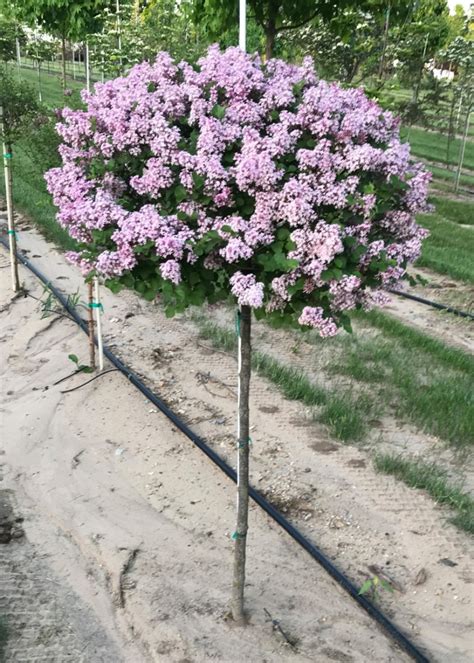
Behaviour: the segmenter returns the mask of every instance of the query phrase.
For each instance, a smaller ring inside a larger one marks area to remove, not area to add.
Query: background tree
[[[26,43],[25,50],[25,54],[32,59],[37,69],[38,81],[38,91],[40,103],[42,100],[41,73],[42,64],[46,61],[52,60],[56,54],[58,49],[58,43],[50,37],[47,36],[35,30],[30,36]]]
[[[33,121],[40,110],[36,98],[34,90],[24,82],[15,80],[6,68],[0,68],[0,138],[2,143],[7,209],[8,231],[12,280],[12,287],[15,293],[21,290],[20,285],[16,255],[16,233],[13,209],[13,145],[22,138],[23,132]]]
[[[33,27],[39,25],[47,32],[61,39],[62,65],[62,80],[63,88],[66,88],[66,49],[67,40],[80,41],[86,35],[98,29],[98,23],[97,16],[101,8],[106,4],[106,0],[75,0],[71,2],[67,0],[13,0],[12,5],[17,16],[24,22]]]
[[[446,0],[420,0],[412,14],[410,20],[401,24],[394,29],[393,39],[395,43],[392,53],[392,58],[398,60],[400,64],[397,73],[399,79],[403,85],[411,88],[412,92],[411,104],[417,104],[423,77],[427,63],[432,60],[441,48],[445,46],[450,33],[449,18],[449,11]]]
[[[0,60],[5,63],[16,59],[18,45],[23,45],[26,41],[26,37],[24,31],[18,22],[17,19],[2,12],[0,7]]]
[[[275,54],[277,36],[301,27],[318,17],[322,19],[330,19],[341,9],[346,5],[355,4],[362,4],[349,0],[340,0],[336,3],[330,3],[325,0],[272,0],[248,0],[249,19],[262,31],[264,38],[264,52],[267,60]],[[204,27],[212,38],[220,38],[230,27],[238,25],[238,3],[225,0],[194,0],[194,19]],[[248,50],[252,50],[250,41]]]

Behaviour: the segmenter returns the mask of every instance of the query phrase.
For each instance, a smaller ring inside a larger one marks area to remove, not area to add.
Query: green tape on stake
[[[7,231],[8,235],[16,235],[19,233],[15,230],[9,230]]]
[[[243,441],[238,443],[238,448],[243,448],[246,446],[250,446],[252,443],[252,441],[250,437],[246,440],[248,441]]]
[[[236,531],[232,533],[231,538],[234,540],[241,539],[245,538],[246,534],[243,534],[237,531]]]
[[[14,156],[10,153],[4,153],[3,156],[5,159],[12,159],[12,156]]]
[[[237,310],[236,315],[236,322],[235,320],[236,328],[236,335],[239,336],[240,336],[240,321],[241,317],[240,310]]]
[[[87,305],[92,309],[101,309],[103,312],[103,307],[102,303],[98,302],[91,302]]]

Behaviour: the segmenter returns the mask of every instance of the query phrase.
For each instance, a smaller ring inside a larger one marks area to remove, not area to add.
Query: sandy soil
[[[447,312],[442,312],[423,304],[393,295],[391,295],[391,303],[387,306],[386,310],[405,323],[427,332],[449,344],[474,353],[474,324],[472,320],[459,317]],[[460,310],[474,314],[474,285],[460,282],[449,277],[438,274],[432,270],[416,268],[411,270],[412,275],[419,275],[427,281],[426,286],[406,287],[407,292],[432,301],[454,307]]]
[[[225,620],[229,591],[235,487],[118,373],[107,374],[82,389],[66,394],[60,392],[86,381],[79,375],[53,388],[52,383],[71,372],[68,352],[87,359],[87,338],[65,318],[41,319],[34,300],[25,297],[10,303],[8,269],[1,269],[0,318],[4,487],[15,491],[18,512],[25,515],[23,544],[40,551],[65,596],[78,596],[58,619],[63,624],[84,605],[97,626],[98,642],[118,643],[127,662],[272,661],[405,661],[405,657],[333,581],[259,510],[252,506],[247,594],[251,625],[242,631]],[[268,496],[358,584],[374,574],[374,566],[382,569],[398,590],[380,594],[379,603],[434,661],[458,663],[471,661],[472,569],[468,538],[446,522],[446,514],[427,497],[373,471],[367,452],[331,441],[323,429],[310,422],[302,405],[284,400],[265,380],[253,377],[252,483]],[[189,318],[166,319],[158,306],[141,301],[128,291],[117,296],[104,292],[104,322],[109,342],[132,368],[147,377],[149,382],[222,455],[233,462],[235,358],[206,348]],[[35,232],[22,230],[19,243],[35,263],[68,293],[84,288],[76,271]],[[296,649],[289,648],[266,619],[264,607],[280,622],[284,631],[298,642]],[[39,283],[22,267],[21,278],[34,295],[41,296]],[[87,645],[88,630],[75,622],[76,637]],[[100,653],[85,660],[101,662]]]

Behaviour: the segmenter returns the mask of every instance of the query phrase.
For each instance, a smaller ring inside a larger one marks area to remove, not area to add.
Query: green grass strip
[[[379,310],[374,310],[367,312],[354,314],[361,322],[367,322],[372,326],[384,332],[384,335],[399,340],[407,349],[419,350],[432,356],[426,358],[429,364],[434,360],[445,364],[447,368],[453,368],[470,373],[474,376],[474,357],[459,349],[446,345],[441,341],[425,333],[403,323],[392,316]]]
[[[410,487],[425,490],[437,503],[451,507],[457,514],[449,520],[459,528],[474,535],[474,501],[469,494],[463,491],[461,487],[451,484],[447,472],[433,463],[428,463],[418,460],[408,460],[396,455],[388,454],[377,454],[374,459],[374,464],[377,471],[394,476]]]
[[[448,143],[448,135],[436,132],[428,131],[419,128],[413,127],[406,131],[405,129],[402,133],[411,145],[412,153],[416,155],[427,159],[433,161],[457,166],[462,144],[461,138],[456,138],[451,141],[449,159],[446,161],[446,154]],[[474,142],[468,140],[466,144],[463,164],[465,169],[474,169]]]
[[[435,206],[435,211],[437,215],[452,222],[464,225],[474,225],[474,202],[455,200],[448,198],[444,198],[433,196],[430,200]]]
[[[345,442],[361,440],[367,431],[367,419],[372,407],[370,401],[362,396],[356,400],[349,394],[341,391],[331,392],[309,380],[303,372],[296,368],[284,365],[275,359],[259,351],[252,351],[252,367],[261,376],[272,382],[287,399],[298,401],[309,407],[316,406],[321,406],[323,410],[315,416],[315,420],[327,425],[333,436]],[[198,325],[201,337],[211,341],[215,347],[229,351],[237,351],[237,340],[234,333],[218,325],[207,321],[198,314],[192,317]]]
[[[430,235],[423,243],[422,255],[416,264],[433,269],[438,272],[474,284],[474,231],[470,228],[465,228],[436,214],[429,214],[419,217],[419,223],[430,231]]]

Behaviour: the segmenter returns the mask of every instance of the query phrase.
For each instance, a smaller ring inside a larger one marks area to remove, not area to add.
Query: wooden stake
[[[240,625],[245,624],[244,599],[246,552],[248,525],[249,487],[249,400],[251,369],[251,310],[249,306],[241,306],[238,316],[238,416],[237,439],[238,446],[237,453],[237,510],[236,529],[233,535],[235,541],[234,552],[234,564],[231,609],[233,619]]]
[[[239,46],[245,53],[246,49],[246,0],[239,0]]]
[[[93,304],[94,300],[93,289],[93,282],[89,280],[88,284],[88,325],[89,347],[89,363],[91,368],[95,370],[96,366],[95,355],[94,330],[94,317]]]
[[[89,46],[87,41],[85,44],[85,58],[86,80],[86,88],[87,92],[90,92],[90,67],[89,50]]]
[[[3,138],[3,159],[5,182],[5,190],[7,210],[8,234],[11,272],[12,288],[15,293],[21,291],[16,253],[17,246],[15,225],[14,218],[12,188],[13,190],[12,165],[12,147],[5,138],[5,122],[4,118],[3,107],[0,105],[0,125]]]
[[[99,360],[99,370],[102,371],[104,367],[103,340],[102,333],[101,314],[102,310],[100,304],[100,297],[99,280],[95,276],[94,281],[95,303],[97,335],[98,346]]]
[[[461,152],[458,164],[455,183],[455,191],[457,194],[459,187],[460,181],[464,159],[467,140],[469,128],[471,111],[470,105],[467,109],[464,128]]]

